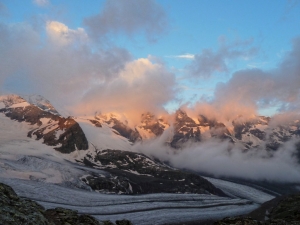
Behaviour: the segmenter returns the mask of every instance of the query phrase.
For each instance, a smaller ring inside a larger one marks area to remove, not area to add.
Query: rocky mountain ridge
[[[27,136],[38,140],[42,139],[44,143],[63,153],[69,153],[74,151],[77,149],[85,150],[88,149],[88,142],[86,138],[84,133],[77,122],[71,117],[65,118],[59,115],[50,102],[39,97],[40,102],[32,103],[28,102],[23,98],[19,96],[15,95],[10,95],[5,98],[1,99],[5,107],[0,108],[0,113],[4,113],[8,117],[19,122],[26,122],[36,126],[35,128],[28,132]]]
[[[82,178],[83,181],[94,190],[101,193],[130,194],[170,193],[185,193],[212,194],[222,196],[226,196],[221,190],[216,188],[209,182],[205,179],[195,174],[179,170],[166,165],[157,160],[153,160],[143,154],[125,151],[105,149],[107,150],[97,151],[97,155],[93,156],[88,154],[82,161],[78,161],[89,167],[101,169],[107,172],[107,174],[101,174],[93,173]]]
[[[211,118],[208,118],[200,114],[195,118],[190,117],[187,113],[180,109],[174,114],[173,120],[167,121],[154,115],[150,113],[146,113],[141,116],[141,123],[132,128],[126,123],[123,122],[113,115],[105,115],[106,120],[100,119],[104,116],[95,116],[94,120],[99,124],[105,123],[110,125],[113,130],[118,134],[126,138],[133,143],[159,137],[165,132],[169,132],[170,139],[165,142],[170,146],[175,149],[184,147],[186,143],[191,143],[203,142],[212,139],[217,139],[223,141],[227,141],[237,146],[241,149],[247,150],[252,149],[263,148],[271,151],[275,151],[286,142],[295,139],[300,139],[300,118],[287,124],[272,125],[272,118],[263,116],[256,116],[250,119],[246,120],[242,118],[238,118],[224,123]]]
[[[190,117],[184,110],[180,109],[174,113],[172,119],[167,120],[164,118],[156,116],[150,112],[142,114],[140,118],[140,123],[134,126],[129,126],[128,121],[113,114],[97,114],[86,119],[93,126],[103,129],[103,124],[110,128],[115,134],[127,139],[131,144],[161,136],[165,132],[169,132],[170,138],[165,142],[173,148],[182,148],[188,142],[201,142],[206,141],[212,138],[222,140],[226,140],[236,145],[245,150],[255,148],[265,148],[271,151],[277,150],[282,144],[294,138],[300,138],[300,119],[292,121],[288,124],[272,125],[272,117],[257,116],[246,120],[240,117],[225,123],[203,116],[200,111],[198,116],[194,118]],[[49,101],[40,96],[30,96],[25,98],[15,95],[9,95],[0,99],[0,103],[4,104],[0,111],[12,119],[29,122],[32,124],[37,124],[38,128],[27,135],[39,139],[43,138],[45,143],[52,146],[61,145],[56,147],[59,151],[67,153],[76,149],[88,149],[88,143],[80,127],[76,121],[76,117],[63,118],[54,108]],[[78,141],[76,143],[68,142],[72,138]]]
[[[84,131],[74,117],[64,118],[57,113],[53,113],[54,109],[50,103],[44,100],[42,102],[47,102],[47,107],[41,108],[39,103],[30,103],[20,96],[13,95],[1,99],[3,104],[0,110],[1,113],[12,120],[30,125],[30,129],[26,135],[30,138],[38,140],[43,140],[43,144],[50,146],[73,160],[78,164],[86,167],[85,172],[79,172],[81,177],[71,177],[71,173],[60,171],[61,167],[59,162],[50,161],[40,157],[30,155],[19,158],[16,163],[12,163],[17,165],[11,168],[11,161],[9,167],[16,171],[20,165],[28,167],[33,166],[30,173],[39,173],[39,175],[29,175],[29,178],[43,183],[50,176],[50,180],[58,180],[64,185],[69,185],[86,188],[88,186],[93,190],[101,193],[120,194],[138,194],[161,193],[189,193],[212,194],[224,196],[223,192],[215,187],[209,182],[198,175],[173,168],[162,163],[158,160],[154,160],[142,154],[129,151],[111,149],[95,146],[86,136]],[[100,136],[104,136],[104,141],[109,140],[106,144],[110,145],[117,140],[121,143],[129,144],[142,139],[137,130],[133,130],[120,121],[115,118],[102,116],[91,119],[85,119],[84,121],[88,126],[88,132],[91,127],[95,129],[88,135],[100,132]],[[36,171],[35,167],[44,169],[45,173],[40,174],[41,171]],[[145,126],[151,126],[149,120],[145,124]],[[101,133],[104,128],[107,132]],[[82,181],[84,185],[80,184]]]

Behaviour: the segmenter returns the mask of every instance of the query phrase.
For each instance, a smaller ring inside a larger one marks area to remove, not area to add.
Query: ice
[[[218,188],[231,195],[234,196],[241,198],[248,199],[252,201],[260,204],[270,200],[274,198],[275,196],[266,193],[257,189],[244,185],[231,182],[213,178],[205,177],[203,177],[209,181]]]
[[[85,213],[90,214],[101,220],[116,220],[125,218],[130,220],[135,224],[143,225],[160,224],[190,220],[208,219],[243,214],[255,209],[258,205],[248,200],[242,199],[234,199],[209,195],[185,194],[155,194],[131,196],[119,195],[107,195],[89,191],[85,191],[51,184],[47,184],[35,181],[31,181],[14,179],[8,179],[0,178],[0,182],[5,183],[13,187],[19,196],[27,197],[36,200],[46,208],[62,207],[70,209],[76,210],[80,213]]]

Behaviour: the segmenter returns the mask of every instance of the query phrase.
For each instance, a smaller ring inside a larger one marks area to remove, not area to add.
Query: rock
[[[269,201],[265,203],[259,208],[250,213],[245,217],[241,217],[225,218],[221,220],[214,223],[214,225],[256,225],[300,225],[300,194],[293,194],[295,195],[284,196],[278,197]]]
[[[12,188],[7,185],[0,183],[0,224],[3,225],[115,225],[110,221],[105,221],[101,222],[97,220],[93,217],[89,215],[80,215],[77,211],[68,209],[60,208],[51,209],[45,210],[42,206],[35,202],[26,198],[19,198]],[[122,221],[117,221],[117,225],[132,225],[131,221],[125,220],[120,220]]]
[[[272,220],[282,220],[288,222],[290,224],[298,222],[299,225],[300,223],[300,194],[296,194],[294,195],[290,195],[286,197],[281,201],[280,200],[279,204],[274,207],[270,213],[269,218]]]
[[[208,193],[222,196],[226,196],[222,191],[218,189],[205,179],[198,175],[193,173],[172,168],[157,160],[152,159],[143,154],[126,151],[106,149],[104,150],[98,151],[96,156],[89,159],[84,158],[83,162],[85,165],[105,170],[111,175],[101,176],[94,174],[81,180],[93,189],[105,193],[128,194],[170,193],[189,193],[206,194]]]
[[[110,221],[103,221],[101,225],[115,225]]]
[[[214,225],[262,225],[262,223],[251,218],[224,218],[223,220],[215,222]]]
[[[118,220],[116,221],[116,225],[134,225],[128,220],[122,219],[124,220]]]
[[[29,105],[24,107],[6,108],[0,109],[0,112],[4,113],[8,117],[13,120],[17,120],[19,122],[25,122],[38,126],[32,130],[28,132],[27,136],[31,138],[35,136],[37,140],[43,139],[44,144],[55,147],[53,148],[63,153],[71,153],[77,149],[84,150],[88,150],[88,142],[84,133],[79,124],[71,117],[65,118],[57,114],[54,114],[48,111],[45,111],[34,105]],[[48,120],[48,124],[43,124],[42,120]]]
[[[53,209],[49,209],[45,211],[45,217],[52,223],[56,225],[69,225],[67,224],[74,225],[101,225],[101,223],[91,216],[87,215],[79,215],[77,211],[61,208],[57,208]]]
[[[12,188],[4,184],[0,184],[0,224],[11,225],[53,225],[43,216],[44,208],[35,202],[28,199],[23,199],[18,197]]]

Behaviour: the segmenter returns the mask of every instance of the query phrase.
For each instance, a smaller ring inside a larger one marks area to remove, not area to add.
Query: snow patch
[[[19,103],[11,105],[9,108],[18,108],[23,107],[23,108],[31,105],[27,102],[21,102],[23,103]]]
[[[5,108],[6,107],[4,103],[2,102],[0,102],[0,109]]]

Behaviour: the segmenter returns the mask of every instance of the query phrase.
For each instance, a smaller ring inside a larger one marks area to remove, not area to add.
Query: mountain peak
[[[4,105],[4,107],[11,107],[12,105],[21,103],[26,102],[26,100],[20,96],[15,94],[9,94],[11,95],[6,95],[0,96],[0,103],[1,101]]]
[[[29,103],[36,106],[45,111],[51,112],[53,114],[59,115],[59,113],[57,111],[50,102],[50,101],[43,97],[44,96],[38,95],[24,95],[23,98],[24,99]]]

